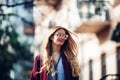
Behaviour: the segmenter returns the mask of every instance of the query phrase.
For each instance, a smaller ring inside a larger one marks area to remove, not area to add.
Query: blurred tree
[[[18,40],[19,35],[18,34],[16,31],[17,26],[16,25],[11,23],[9,19],[11,15],[12,14],[4,14],[2,8],[0,8],[1,12],[0,13],[0,80],[12,80],[11,76],[10,75],[10,71],[13,70],[13,65],[19,61],[22,60],[20,61],[25,61],[32,62],[33,55],[31,53],[29,47],[31,45],[24,43],[20,43]],[[1,4],[0,6],[2,6]]]
[[[31,45],[27,42],[22,42],[24,43],[19,42],[18,37],[19,39],[19,35],[16,31],[16,27],[17,28],[19,27],[15,24],[12,23],[10,19],[11,16],[13,16],[17,18],[21,19],[21,21],[31,25],[31,22],[27,19],[26,19],[20,15],[19,16],[16,12],[15,14],[16,11],[11,12],[13,11],[11,9],[15,10],[15,7],[23,5],[24,7],[24,5],[28,5],[28,9],[30,5],[32,8],[33,6],[33,0],[25,0],[21,1],[17,0],[19,1],[13,0],[4,0],[6,1],[1,1],[0,4],[0,80],[14,80],[12,79],[19,80],[27,80],[29,75],[28,75],[29,74],[25,71],[29,69],[30,71],[31,64],[28,63],[32,63],[33,56],[30,51],[30,47]],[[17,79],[15,78],[16,74],[16,67],[18,70],[18,66],[23,68],[20,75],[17,76]],[[23,78],[22,79],[18,76],[21,76],[21,74]],[[15,73],[12,72],[14,71]],[[27,79],[26,77],[27,76]]]

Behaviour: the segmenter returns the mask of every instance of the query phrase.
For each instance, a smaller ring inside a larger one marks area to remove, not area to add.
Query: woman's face
[[[62,46],[67,38],[68,38],[68,34],[67,36],[64,29],[60,29],[58,30],[54,33],[54,34],[52,38],[52,42],[54,46],[54,44],[57,45]]]

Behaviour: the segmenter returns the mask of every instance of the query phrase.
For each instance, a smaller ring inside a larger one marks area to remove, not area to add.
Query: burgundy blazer
[[[42,66],[42,60],[40,55],[38,55],[37,57],[36,55],[36,59],[35,57],[33,68],[30,76],[30,80],[49,80],[47,75],[47,71],[43,71],[42,73],[38,74],[35,73],[38,71],[40,71],[40,67]],[[61,53],[63,66],[64,67],[65,79],[66,80],[79,80],[79,77],[72,77],[72,70],[70,64],[70,62],[69,62],[64,54],[65,53]]]

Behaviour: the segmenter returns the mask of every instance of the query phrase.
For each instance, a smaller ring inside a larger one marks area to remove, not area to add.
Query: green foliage
[[[32,59],[32,55],[29,49],[27,44],[25,45],[21,44],[18,40],[19,35],[18,34],[15,29],[14,26],[13,26],[9,24],[10,25],[3,26],[5,28],[0,27],[0,80],[12,80],[10,77],[10,70],[14,69],[13,68],[13,64],[18,62],[20,60],[25,60],[30,61]],[[3,24],[0,24],[1,27],[2,25]]]

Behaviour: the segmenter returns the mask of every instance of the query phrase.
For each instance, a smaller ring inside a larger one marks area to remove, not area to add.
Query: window
[[[118,42],[120,42],[120,22],[119,22],[116,27],[117,28],[113,31],[112,35],[111,40]]]
[[[89,80],[93,80],[93,61],[91,59],[89,62]]]
[[[83,19],[85,18],[89,20],[90,19],[94,19],[95,17],[95,21],[97,17],[98,19],[99,20],[104,20],[102,21],[109,20],[109,16],[108,12],[109,10],[106,4],[109,4],[110,1],[102,0],[77,0],[77,5],[79,12],[79,14],[82,20]]]
[[[120,74],[120,47],[118,47],[117,50],[117,73]]]
[[[101,69],[102,75],[101,73],[102,77],[106,75],[106,54],[105,53],[101,55]]]

